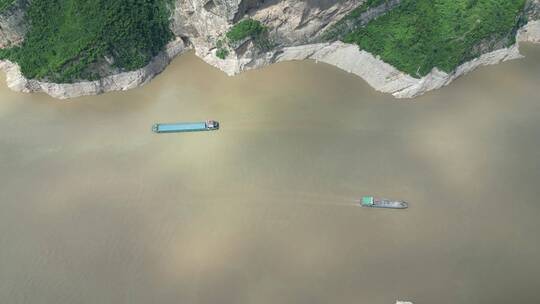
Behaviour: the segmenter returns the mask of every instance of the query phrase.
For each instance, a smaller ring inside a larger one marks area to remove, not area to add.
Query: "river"
[[[327,65],[310,62],[287,62],[230,78],[188,53],[176,59],[162,74],[143,88],[62,102],[41,94],[23,94],[10,91],[0,75],[0,303],[168,304],[341,303],[392,304],[399,298],[421,304],[540,303],[540,201],[540,47],[522,46],[526,59],[482,68],[446,87],[411,101],[397,100],[389,95],[378,93],[357,77]],[[153,122],[197,121],[206,119],[218,119],[223,127],[217,132],[157,135],[150,132]],[[405,211],[358,208],[358,197],[367,194],[407,200],[411,207]]]

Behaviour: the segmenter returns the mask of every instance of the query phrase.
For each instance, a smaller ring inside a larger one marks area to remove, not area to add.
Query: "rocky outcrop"
[[[55,98],[64,99],[88,95],[95,95],[111,91],[121,91],[131,89],[146,84],[156,75],[163,71],[170,62],[172,58],[183,52],[186,48],[182,39],[178,38],[167,45],[166,49],[157,56],[146,66],[138,70],[121,73],[103,78],[97,81],[89,81],[70,84],[60,84],[44,82],[32,79],[27,79],[21,74],[19,66],[9,61],[0,61],[0,68],[6,72],[6,80],[8,87],[16,91],[23,92],[43,92]]]
[[[343,0],[339,1],[323,0],[307,0],[301,1],[289,0],[177,0],[171,27],[175,35],[188,39],[199,57],[204,58],[215,51],[217,42],[221,39],[234,22],[247,15],[254,19],[259,20],[270,29],[269,36],[275,49],[283,47],[301,45],[316,42],[324,31],[365,0]],[[250,49],[248,54],[254,54],[256,50]],[[235,55],[244,56],[243,52]]]
[[[355,45],[347,44],[340,42],[324,43],[284,48],[279,51],[267,53],[255,58],[246,58],[221,60],[209,55],[203,59],[213,65],[217,66],[228,74],[233,75],[245,70],[252,69],[278,62],[286,61],[311,59],[329,64],[359,76],[378,91],[391,94],[398,98],[412,98],[447,85],[455,79],[469,72],[482,65],[496,64],[503,61],[520,58],[519,50],[517,45],[485,54],[478,58],[462,65],[453,72],[449,74],[437,69],[420,79],[411,76],[400,71],[369,53],[360,49]]]
[[[283,1],[267,1],[262,5],[246,11],[247,15],[254,19],[258,20],[270,28],[270,37],[276,47],[291,46],[295,46],[319,42],[321,35],[331,26],[340,20],[347,14],[359,5],[365,2],[364,0],[344,0],[340,1],[318,0],[297,1],[291,0]]]
[[[189,38],[190,41],[196,41],[196,45],[203,45],[212,44],[217,37],[227,31],[233,21],[238,9],[239,4],[242,0],[177,0],[175,3],[175,8],[172,15],[171,28],[174,34],[179,37]]]
[[[522,42],[525,42],[540,43],[540,20],[535,20],[537,21],[532,21],[527,24],[519,31],[518,36],[518,40]]]
[[[319,45],[328,29],[341,20],[347,14],[355,8],[362,4],[366,0],[349,0],[339,1],[317,0],[300,1],[284,0],[254,2],[262,2],[258,4],[252,2],[247,6],[246,13],[252,18],[261,22],[270,29],[269,38],[273,46],[272,50],[268,52],[263,52],[256,46],[254,42],[249,40],[233,49],[230,56],[223,60],[216,56],[215,42],[223,37],[219,35],[211,39],[207,39],[210,43],[202,43],[198,40],[193,42],[196,54],[208,63],[219,68],[229,75],[234,75],[242,71],[260,67],[276,62],[279,54],[287,51],[290,47],[303,46],[307,49],[312,49],[312,44]],[[390,5],[386,3],[380,6],[369,10],[359,18],[370,20],[381,15],[395,6],[401,0],[391,0]]]
[[[322,32],[331,25],[342,18],[365,0],[306,0],[302,1],[292,0],[184,0],[177,0],[172,22],[172,29],[177,36],[188,37],[193,41],[196,48],[213,48],[217,39],[227,31],[233,23],[246,15],[260,21],[270,28],[270,36],[277,47],[307,44],[314,42]]]
[[[15,2],[4,9],[0,14],[0,48],[4,48],[19,44],[23,41],[25,34],[27,30],[27,25],[24,21],[24,17],[26,9],[29,3],[29,0],[16,0]]]
[[[527,19],[527,20],[531,21],[540,19],[540,0],[527,0],[525,7],[525,15]]]

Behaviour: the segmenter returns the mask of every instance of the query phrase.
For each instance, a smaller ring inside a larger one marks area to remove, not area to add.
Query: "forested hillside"
[[[405,72],[417,77],[423,76],[430,72],[435,66],[449,73],[462,63],[478,56],[488,51],[510,45],[515,42],[515,34],[519,26],[526,21],[521,17],[526,0],[403,0],[400,6],[368,24],[345,36],[345,42],[358,44],[360,48],[379,56],[385,61]],[[372,1],[378,4],[382,1]]]
[[[170,1],[162,0],[33,0],[26,14],[26,18],[31,26],[22,45],[8,50],[2,50],[0,56],[11,59],[19,64],[24,75],[29,78],[45,79],[55,82],[71,82],[83,79],[96,79],[109,73],[111,69],[124,70],[138,69],[148,63],[150,59],[158,53],[173,36],[169,28]]]

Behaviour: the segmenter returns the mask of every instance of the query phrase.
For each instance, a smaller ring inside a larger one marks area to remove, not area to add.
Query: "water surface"
[[[404,298],[418,303],[457,304],[540,303],[540,202],[540,47],[523,46],[528,59],[482,68],[447,87],[410,102],[375,92],[360,79],[327,65],[308,62],[289,62],[230,78],[190,54],[178,58],[166,71],[144,88],[61,102],[42,94],[19,94],[6,89],[3,74],[0,78],[0,303],[168,304],[335,303],[389,304]],[[198,121],[206,119],[220,120],[220,132],[156,135],[149,130],[154,122]],[[410,201],[411,208],[405,211],[374,210],[357,207],[357,199],[366,193]]]

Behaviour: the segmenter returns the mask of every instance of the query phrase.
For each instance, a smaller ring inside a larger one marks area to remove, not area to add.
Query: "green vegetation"
[[[227,49],[223,48],[219,48],[216,53],[216,56],[221,59],[225,59],[229,54],[229,51]]]
[[[216,43],[217,49],[216,56],[222,59],[226,58],[229,54],[229,50],[223,46],[227,45],[234,49],[249,38],[253,41],[255,46],[260,50],[267,50],[272,47],[272,43],[268,37],[268,28],[258,21],[251,19],[245,19],[234,25],[226,34],[226,43],[219,39]]]
[[[346,35],[353,31],[356,28],[361,26],[363,21],[361,17],[363,13],[364,13],[370,9],[381,5],[388,2],[390,0],[368,0],[353,10],[347,15],[342,19],[335,24],[323,34],[322,38],[326,41],[333,41],[342,39]]]
[[[221,40],[217,40],[216,45],[217,50],[216,52],[216,56],[221,59],[225,59],[229,54],[229,50],[227,49],[227,45],[220,39]]]
[[[489,49],[502,40],[506,46],[515,42],[513,37],[518,26],[522,21],[520,17],[526,0],[403,0],[399,7],[371,22],[367,26],[356,30],[345,37],[344,41],[350,43],[357,43],[359,47],[379,56],[386,62],[414,76],[424,76],[436,67],[444,71],[449,72],[464,62],[480,55],[481,50]]]
[[[252,38],[256,40],[264,36],[267,32],[267,28],[258,21],[251,19],[246,19],[241,21],[236,24],[227,32],[226,36],[231,43],[236,43],[241,41],[248,37]]]
[[[0,57],[8,58],[18,63],[24,75],[29,78],[45,79],[56,82],[71,82],[84,79],[95,79],[108,73],[106,59],[114,62],[114,67],[123,70],[133,70],[144,66],[174,37],[169,28],[170,6],[172,2],[168,0],[33,0],[27,12],[30,29],[22,45],[0,53]]]
[[[4,11],[4,9],[8,8],[15,0],[0,0],[0,13]]]

